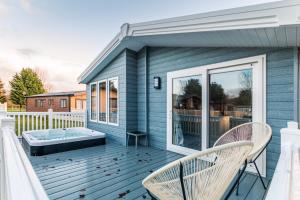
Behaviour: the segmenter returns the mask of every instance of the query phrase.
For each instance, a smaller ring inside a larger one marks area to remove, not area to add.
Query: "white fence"
[[[287,128],[281,129],[281,152],[280,157],[275,170],[268,192],[266,196],[266,200],[275,200],[279,199],[294,200],[300,200],[300,159],[299,161],[300,155],[300,129],[298,129],[298,124],[295,122],[290,122]]]
[[[15,120],[11,118],[6,118],[1,120],[0,121],[0,199],[3,200],[48,200],[47,195],[39,180],[18,139],[15,133],[14,126],[15,128]]]
[[[47,111],[49,112],[7,112],[6,115],[7,117],[11,117],[15,119],[15,127],[16,133],[19,137],[25,131],[33,130],[52,129],[63,128],[80,127],[84,127],[86,123],[85,114],[85,112],[52,112],[52,110]]]

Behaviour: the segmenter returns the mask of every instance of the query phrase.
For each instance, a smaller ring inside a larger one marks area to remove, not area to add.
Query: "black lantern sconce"
[[[154,88],[156,89],[160,89],[161,87],[161,81],[160,77],[154,77]]]

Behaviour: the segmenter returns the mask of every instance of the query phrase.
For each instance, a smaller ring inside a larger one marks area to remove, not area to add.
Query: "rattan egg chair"
[[[219,146],[195,153],[175,161],[154,172],[143,180],[143,184],[149,194],[153,199],[170,200],[216,200],[221,198],[234,178],[238,171],[245,161],[252,149],[253,145],[251,141],[242,141]]]
[[[254,145],[252,150],[249,154],[247,158],[247,164],[249,163],[253,163],[261,181],[264,188],[265,189],[266,189],[265,182],[264,184],[263,179],[259,170],[256,163],[257,158],[262,154],[271,140],[272,136],[272,130],[270,126],[268,124],[256,122],[248,122],[250,123],[245,123],[235,127],[231,129],[225,133],[214,143],[213,147],[239,141],[249,141],[253,142],[253,146]],[[238,187],[239,185],[239,179],[237,179],[237,185]],[[237,186],[237,190],[236,191],[238,195],[238,188]]]

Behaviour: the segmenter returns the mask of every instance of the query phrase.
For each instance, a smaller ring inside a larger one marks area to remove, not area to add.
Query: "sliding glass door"
[[[174,78],[172,84],[173,85],[172,90],[172,144],[188,148],[197,150],[201,150],[201,129],[202,125],[201,121],[202,97],[202,84],[201,75],[196,75],[194,76],[184,77],[178,78]]]
[[[211,147],[221,135],[230,129],[240,124],[253,121],[258,122],[265,122],[265,101],[264,97],[265,89],[265,56],[258,56],[256,57],[247,58],[227,62],[170,72],[167,75],[167,149],[182,154],[188,154]],[[260,167],[266,166],[262,159],[260,163]],[[264,169],[260,171],[264,174]]]
[[[232,128],[238,125],[252,121],[252,91],[253,87],[252,80],[252,68],[240,69],[237,67],[226,69],[221,72],[215,71],[209,71],[209,137],[209,147],[212,147],[216,140],[227,131]]]

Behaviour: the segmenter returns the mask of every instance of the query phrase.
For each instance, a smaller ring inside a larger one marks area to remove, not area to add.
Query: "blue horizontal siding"
[[[138,126],[137,119],[137,74],[137,68],[136,53],[132,51],[128,50],[126,50],[126,105],[127,103],[126,110],[126,121],[127,125],[126,129],[130,131],[131,130],[137,130]]]
[[[127,60],[126,59],[126,51],[124,51],[116,57],[113,61],[91,80],[91,82],[100,81],[104,79],[112,78],[114,77],[118,77],[119,85],[119,125],[117,126],[102,123],[92,122],[88,119],[87,127],[92,129],[106,133],[107,137],[112,140],[116,142],[121,144],[125,144],[126,122],[126,68],[125,68]],[[90,91],[89,84],[87,84],[87,103],[88,113],[90,112],[89,107],[90,109]]]
[[[166,128],[167,76],[167,72],[232,60],[242,58],[266,54],[267,72],[267,97],[267,123],[270,124],[273,130],[273,138],[267,150],[267,176],[271,177],[274,171],[280,152],[280,128],[286,127],[287,121],[293,120],[294,114],[294,52],[292,48],[188,48],[176,48],[150,47],[148,53],[148,75],[147,79],[148,87],[148,123],[150,144],[157,148],[166,149]],[[142,131],[146,130],[146,111],[145,65],[146,57],[145,48],[136,53],[127,49],[121,54],[101,72],[97,75],[94,80],[99,80],[104,77],[109,78],[108,76],[119,76],[120,88],[120,127],[115,127],[89,122],[88,127],[105,132],[114,139],[124,144],[125,140],[125,132],[129,129],[136,129]],[[158,75],[161,79],[161,89],[158,90],[153,88],[153,77]]]
[[[156,48],[152,47],[149,51],[149,75],[148,79],[149,91],[149,120],[150,142],[154,147],[166,149],[166,92],[167,80],[166,76],[167,72],[193,67],[221,62],[236,59],[266,54],[267,72],[267,122],[273,127],[273,138],[268,148],[267,153],[268,157],[267,164],[267,177],[272,176],[280,153],[280,128],[286,127],[286,121],[293,120],[294,112],[293,108],[294,100],[294,83],[293,72],[294,58],[293,49],[289,48],[201,48]],[[158,90],[153,89],[152,82],[154,76],[161,76],[162,89]],[[139,87],[144,87],[144,85],[139,85]]]

